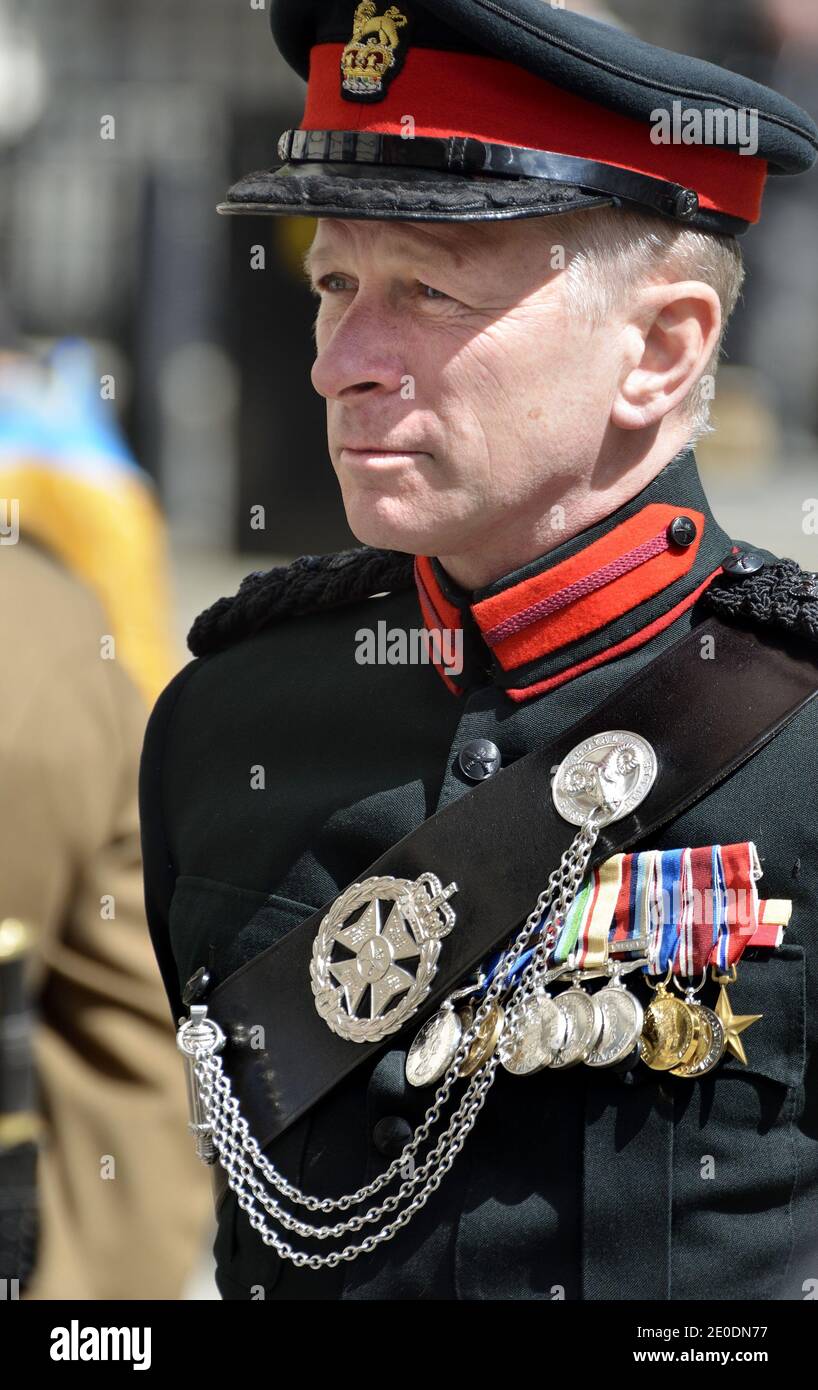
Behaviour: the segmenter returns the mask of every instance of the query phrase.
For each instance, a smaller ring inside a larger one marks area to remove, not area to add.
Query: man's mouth
[[[422,451],[406,449],[391,449],[376,445],[370,446],[342,447],[340,456],[342,461],[349,462],[362,462],[368,460],[389,460],[412,459],[422,456]]]
[[[346,449],[352,452],[359,452],[379,454],[400,453],[399,454],[420,452],[412,448],[385,445],[378,442],[367,442],[355,444],[349,444],[342,446],[342,450]]]

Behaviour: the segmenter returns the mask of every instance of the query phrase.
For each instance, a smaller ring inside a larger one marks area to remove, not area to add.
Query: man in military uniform
[[[759,218],[765,177],[803,172],[814,163],[817,131],[808,115],[756,83],[535,0],[434,0],[384,8],[351,0],[276,0],[271,24],[282,55],[308,82],[302,127],[281,137],[282,168],[250,174],[231,189],[221,212],[318,216],[308,269],[318,300],[314,385],[327,402],[329,451],[359,548],[255,574],[198,618],[188,638],[194,658],[158,699],[142,750],[141,807],[148,916],[183,1049],[191,1059],[200,1152],[214,1163],[218,1207],[217,1280],[224,1298],[413,1299],[803,1299],[818,1276],[818,873],[814,846],[818,585],[793,562],[731,538],[714,519],[694,462],[723,331],[742,284],[738,236]],[[741,944],[728,909],[712,929],[688,913],[665,916],[656,953],[645,956],[645,906],[658,886],[712,881],[715,895],[741,889],[755,905]],[[616,1043],[608,1015],[583,1034],[590,965],[642,1002]],[[454,1105],[473,1088],[429,1163],[418,1137],[443,1075]],[[589,860],[584,835],[600,815],[628,829]],[[264,1156],[224,1114],[227,1083]],[[425,630],[430,661],[408,661],[408,633]],[[544,978],[537,941],[573,980]],[[511,998],[513,980],[531,980],[522,1011]],[[794,661],[800,693],[778,699]],[[613,958],[635,967],[613,981]]]

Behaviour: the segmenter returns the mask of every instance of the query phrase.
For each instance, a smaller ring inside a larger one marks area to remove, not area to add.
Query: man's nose
[[[348,307],[341,318],[329,330],[319,349],[311,371],[311,380],[316,391],[327,399],[347,399],[354,395],[379,390],[384,394],[400,390],[406,375],[405,361],[397,312],[385,299],[371,300],[365,303],[357,298]]]

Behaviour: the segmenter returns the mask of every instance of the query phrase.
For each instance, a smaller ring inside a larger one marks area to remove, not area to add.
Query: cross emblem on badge
[[[408,930],[398,902],[393,903],[383,927],[381,920],[381,900],[376,898],[369,903],[357,922],[336,933],[335,940],[353,952],[354,959],[331,964],[329,970],[343,988],[348,1012],[354,1015],[368,986],[371,990],[370,1016],[374,1017],[384,1012],[395,995],[409,989],[414,982],[414,975],[394,963],[400,960],[420,957],[419,947]]]

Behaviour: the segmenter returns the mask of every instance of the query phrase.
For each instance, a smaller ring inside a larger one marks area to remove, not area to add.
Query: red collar
[[[426,629],[460,629],[464,656],[463,673],[450,677],[442,667],[440,645],[429,644],[436,669],[452,693],[460,695],[490,678],[514,701],[522,702],[568,681],[587,670],[644,644],[688,609],[720,570],[733,544],[712,517],[691,451],[672,461],[645,489],[605,520],[549,552],[545,556],[483,588],[468,593],[453,582],[435,557],[421,556],[415,560],[415,579],[422,616]],[[678,543],[676,536],[690,530],[676,521],[683,516],[696,528],[689,544]]]

